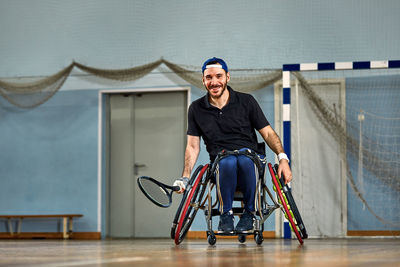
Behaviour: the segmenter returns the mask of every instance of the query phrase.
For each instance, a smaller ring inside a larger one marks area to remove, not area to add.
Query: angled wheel
[[[238,235],[238,241],[241,243],[245,243],[246,241],[246,235]]]
[[[211,245],[215,245],[216,243],[216,239],[215,235],[210,235],[212,234],[208,235],[207,240],[210,246]]]
[[[206,186],[203,184],[201,182],[205,173],[208,168],[208,164],[197,169],[201,169],[199,170],[198,175],[193,175],[185,194],[182,200],[181,205],[178,209],[176,216],[177,220],[177,225],[174,220],[173,228],[177,229],[171,229],[171,235],[174,231],[174,236],[175,244],[177,245],[181,243],[185,237],[192,223],[199,208],[198,204],[199,205],[203,197],[205,190]]]
[[[171,239],[175,239],[175,233],[178,222],[179,219],[186,200],[188,193],[189,195],[189,190],[188,190],[184,192],[184,193],[181,200],[180,205],[179,205],[174,218],[171,229],[170,235]],[[203,167],[203,165],[201,165],[196,168],[191,177],[188,184],[191,186],[194,182],[200,172]]]
[[[299,232],[301,235],[302,239],[306,239],[308,236],[307,232],[305,227],[301,216],[291,192],[291,187],[290,189],[287,185],[282,187],[284,184],[282,177],[279,181],[282,188],[284,195],[286,198],[288,205],[289,210],[290,210],[293,217],[294,217],[294,221],[298,228]],[[277,171],[278,166],[277,163],[274,167],[275,171]]]
[[[289,208],[290,206],[288,205],[286,195],[283,194],[283,192],[282,187],[277,178],[277,176],[275,172],[270,163],[268,163],[268,167],[271,175],[273,184],[276,188],[276,192],[283,207],[285,216],[289,221],[292,230],[295,234],[300,244],[303,244],[303,240],[298,228],[298,227],[295,222],[294,216],[292,215],[293,213]]]
[[[254,238],[257,245],[261,245],[262,244],[264,239],[263,238],[262,234],[260,233],[256,233],[258,234],[255,234]]]

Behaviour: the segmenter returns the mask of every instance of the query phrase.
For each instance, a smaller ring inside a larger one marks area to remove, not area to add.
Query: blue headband
[[[207,67],[207,65],[210,65],[210,63],[219,63],[221,65],[222,69],[223,69],[227,72],[228,72],[228,68],[227,65],[224,60],[219,58],[214,57],[212,58],[211,58],[205,61],[202,67],[202,73],[204,73],[204,72]]]

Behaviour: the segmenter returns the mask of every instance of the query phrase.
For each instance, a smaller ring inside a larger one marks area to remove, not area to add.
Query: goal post
[[[296,184],[297,176],[293,181],[296,200],[302,203],[302,212],[309,216],[309,221],[314,229],[314,236],[331,236],[335,237],[352,235],[352,231],[374,232],[378,235],[399,235],[400,226],[400,60],[388,60],[386,61],[367,61],[285,64],[283,67],[281,104],[282,136],[284,148],[290,159],[294,173],[300,177]],[[314,219],[324,217],[329,213],[334,213],[337,208],[337,223],[341,224],[341,230],[333,225],[321,227],[322,222]],[[342,188],[336,190],[335,177],[340,174],[343,178]],[[329,197],[338,200],[330,202],[321,200]],[[330,195],[329,189],[337,191]],[[312,199],[311,194],[320,199]],[[322,171],[329,172],[326,176]],[[304,220],[307,227],[307,217]],[[319,175],[318,180],[313,176]],[[322,183],[329,183],[330,187]],[[312,183],[306,182],[313,179]],[[315,169],[317,174],[313,175]]]

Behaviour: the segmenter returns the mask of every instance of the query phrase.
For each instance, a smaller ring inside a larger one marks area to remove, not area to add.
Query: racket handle
[[[180,191],[180,187],[178,186],[173,186],[172,189],[174,191]]]

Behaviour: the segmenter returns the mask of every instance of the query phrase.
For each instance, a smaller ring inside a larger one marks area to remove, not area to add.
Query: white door
[[[173,206],[167,208],[160,208],[149,201],[140,191],[136,182],[137,177],[144,175],[153,177],[167,184],[172,184],[175,178],[180,176],[183,168],[186,131],[186,125],[187,93],[180,92],[146,93],[131,94],[127,96],[117,95],[110,95],[110,166],[109,237],[168,237],[173,218],[181,197],[173,195]],[[126,115],[118,115],[115,123],[114,113],[122,113]],[[124,112],[119,110],[124,108]]]

